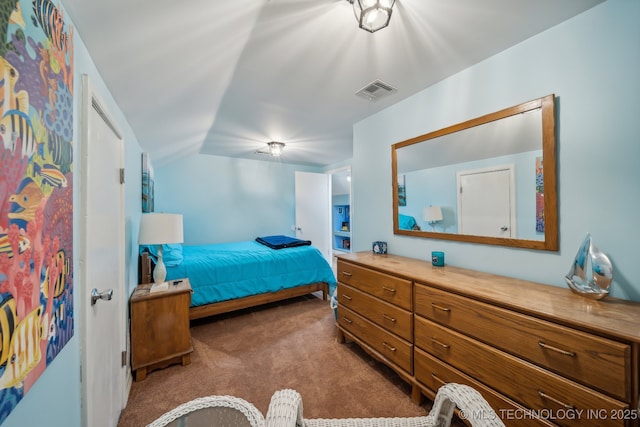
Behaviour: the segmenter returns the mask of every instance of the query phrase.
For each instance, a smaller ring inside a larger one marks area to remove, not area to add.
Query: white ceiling
[[[277,161],[300,164],[327,165],[349,159],[352,154],[352,124],[449,76],[588,9],[604,0],[397,0],[389,27],[372,34],[358,28],[350,4],[345,0],[61,0],[108,87],[131,126],[144,151],[149,152],[154,166],[160,166],[187,154],[197,153],[265,160],[270,156],[255,153],[273,139],[286,143],[285,154]],[[397,88],[397,92],[372,103],[354,93],[377,79]]]

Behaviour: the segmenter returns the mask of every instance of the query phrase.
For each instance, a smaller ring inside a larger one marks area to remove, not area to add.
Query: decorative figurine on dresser
[[[580,247],[569,271],[565,277],[565,280],[571,290],[586,297],[598,300],[607,296],[609,292],[609,288],[613,280],[613,267],[611,262],[607,256],[596,247],[589,233],[587,235]]]

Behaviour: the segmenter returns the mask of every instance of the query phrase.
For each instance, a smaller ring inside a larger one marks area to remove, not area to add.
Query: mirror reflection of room
[[[555,171],[555,141],[553,117],[553,94],[543,98],[525,103],[394,145],[396,193],[394,204],[397,208],[397,228],[393,232],[427,237],[432,233],[445,234],[453,240],[469,236],[504,239],[511,241],[533,241],[535,245],[545,245],[546,237],[544,161],[545,141],[548,146],[550,173]],[[554,184],[550,183],[547,198],[555,204]]]

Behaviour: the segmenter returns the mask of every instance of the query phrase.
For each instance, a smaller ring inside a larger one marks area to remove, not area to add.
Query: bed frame
[[[328,284],[323,282],[309,284],[285,289],[279,291],[260,294],[194,307],[190,307],[189,312],[189,318],[192,320],[252,307],[305,295],[322,290],[322,296],[323,300],[327,300],[328,288]],[[145,284],[152,283],[152,260],[145,251],[140,257],[140,270],[139,284]]]

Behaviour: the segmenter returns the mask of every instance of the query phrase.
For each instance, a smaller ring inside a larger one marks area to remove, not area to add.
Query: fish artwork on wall
[[[73,27],[65,21],[65,15],[61,5],[50,0],[0,0],[0,425],[6,419],[74,334],[73,281]]]

